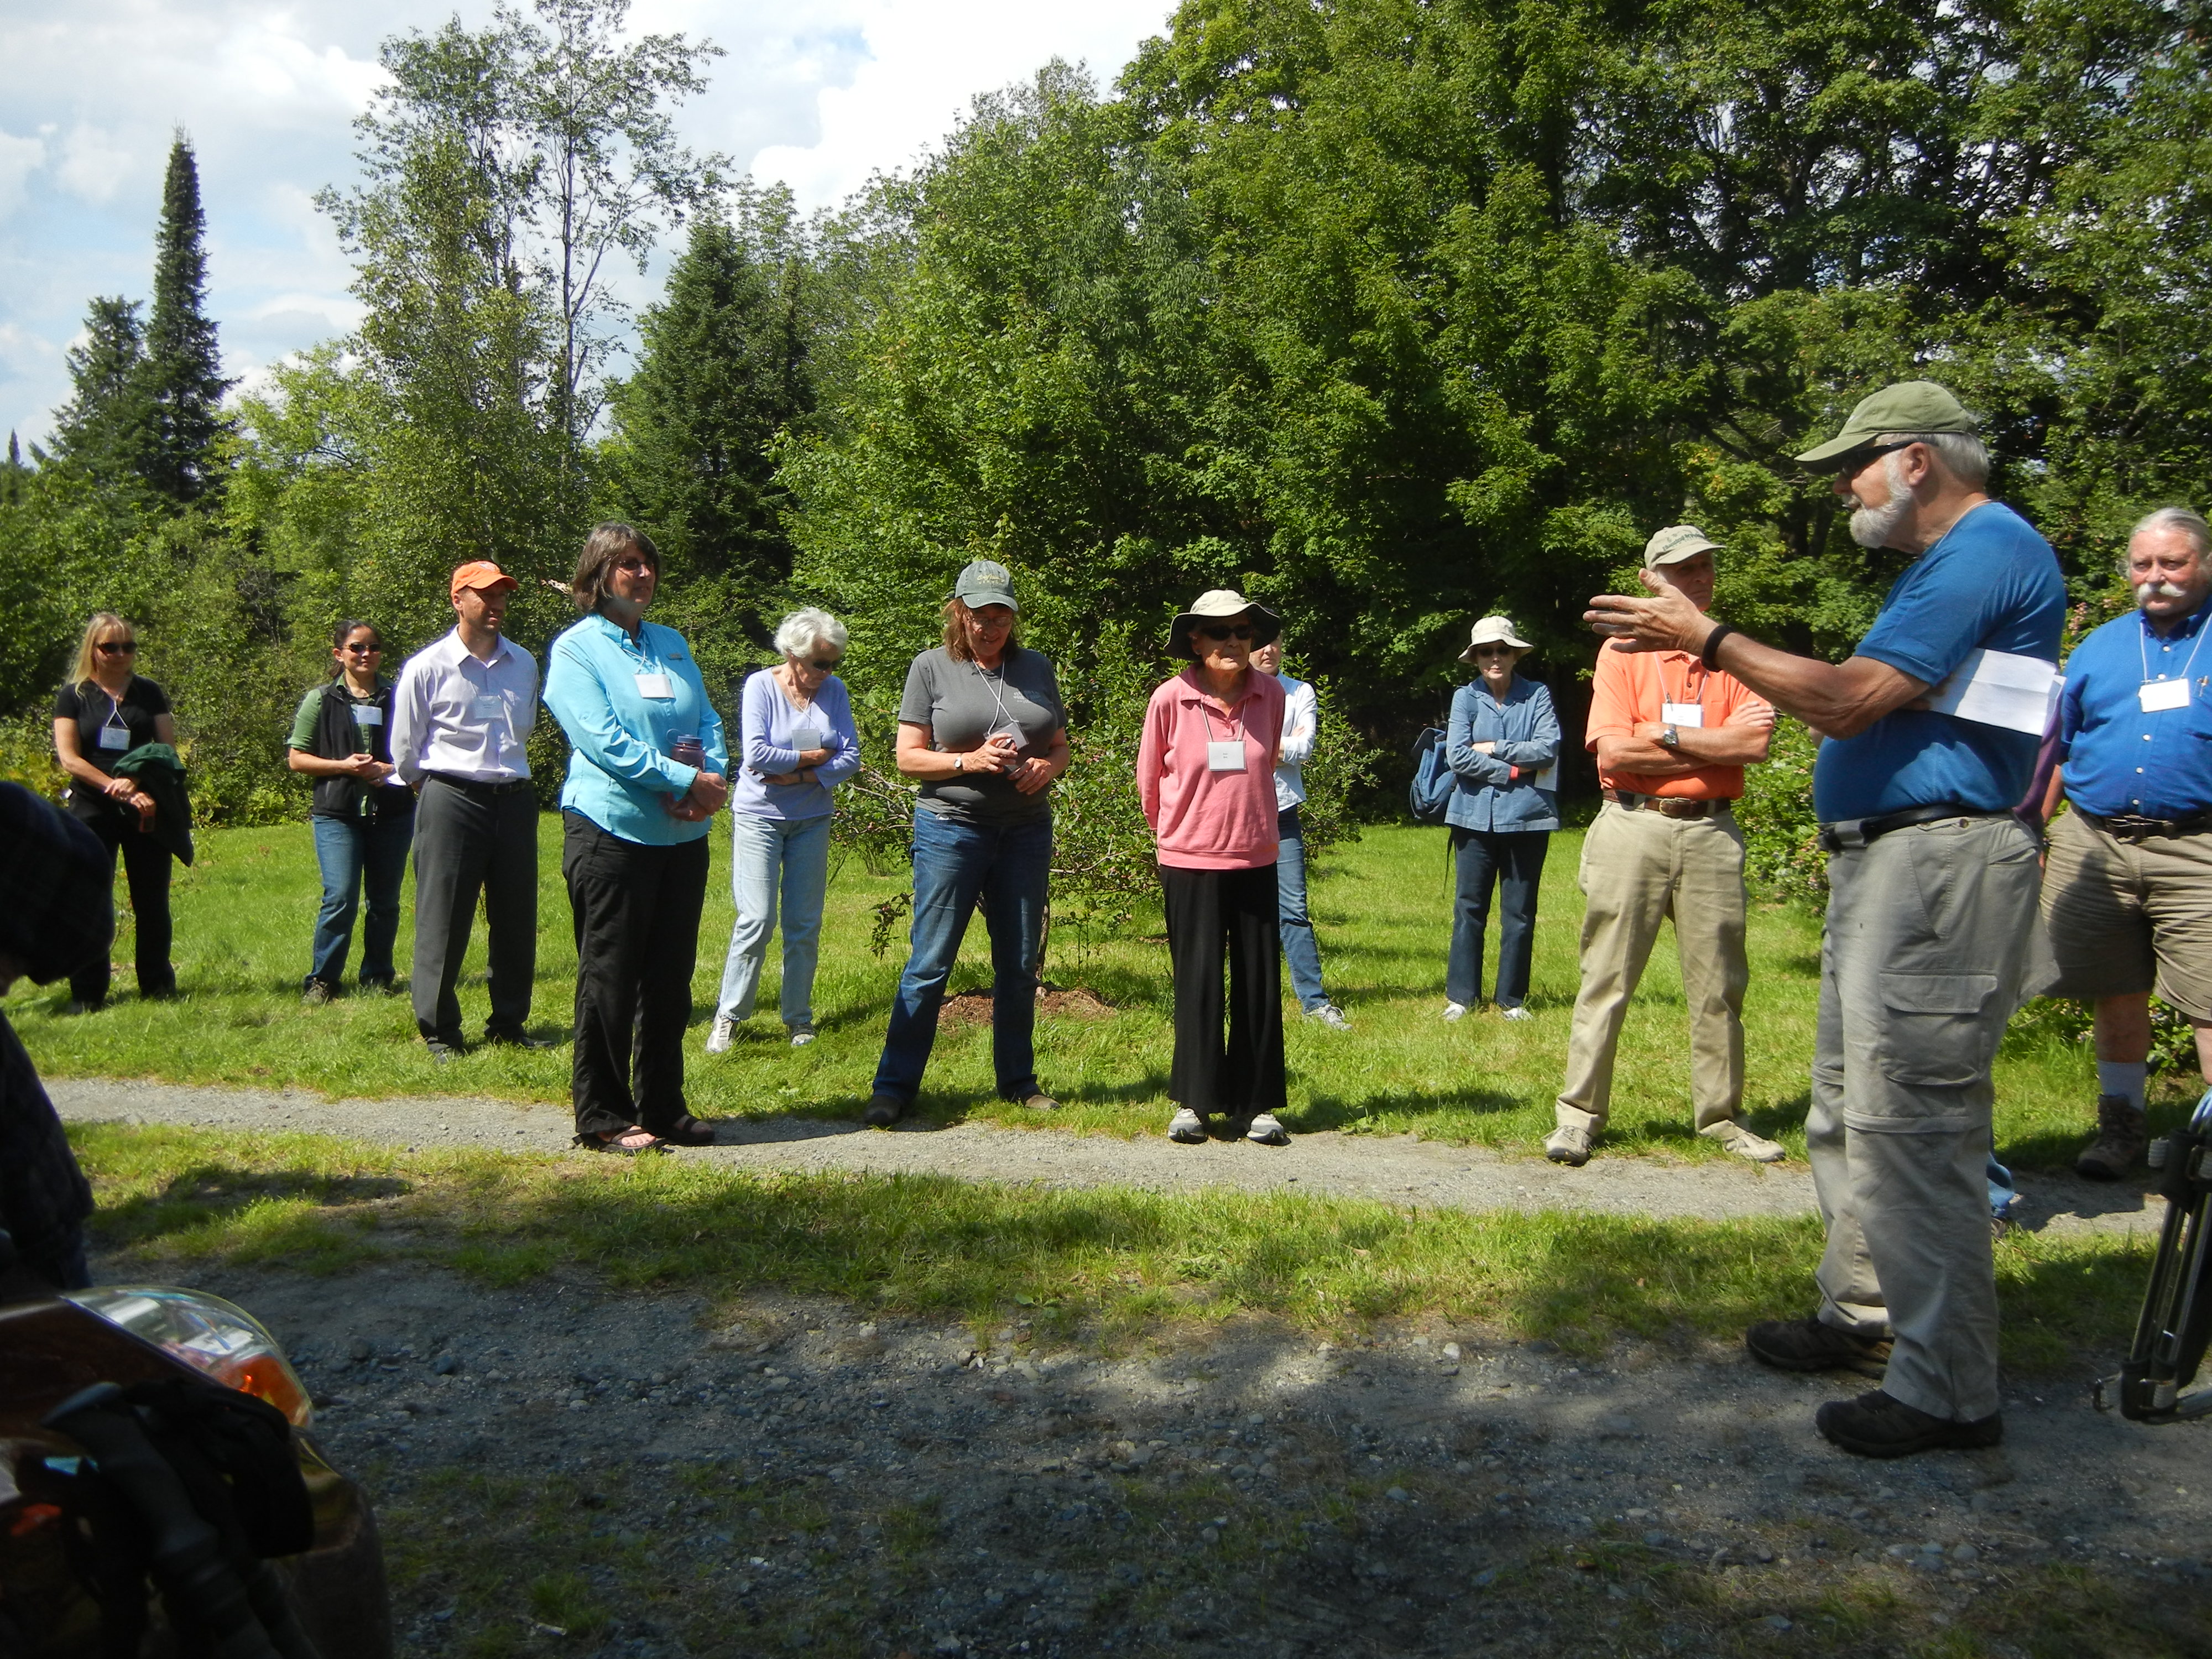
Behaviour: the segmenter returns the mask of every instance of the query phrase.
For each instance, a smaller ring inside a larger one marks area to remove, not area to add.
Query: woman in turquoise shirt
[[[712,1127],[689,1115],[684,1097],[682,1053],[708,864],[708,820],[728,799],[723,726],[682,635],[642,620],[658,584],[659,556],[651,539],[627,524],[601,523],[590,534],[571,582],[574,600],[586,615],[554,641],[542,698],[573,746],[561,802],[563,816],[562,872],[570,898],[578,960],[572,1089],[579,1146],[627,1154],[713,1143]]]

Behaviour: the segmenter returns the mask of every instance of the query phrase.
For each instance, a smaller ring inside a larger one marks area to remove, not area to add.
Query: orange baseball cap
[[[455,598],[465,589],[519,588],[519,580],[504,574],[495,563],[486,561],[477,561],[462,565],[453,572],[450,587],[450,594]]]

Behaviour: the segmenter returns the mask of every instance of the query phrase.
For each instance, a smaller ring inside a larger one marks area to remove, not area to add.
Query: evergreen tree
[[[211,450],[222,425],[221,401],[230,383],[221,374],[216,323],[205,314],[206,258],[203,242],[205,227],[194,152],[181,131],[173,140],[165,179],[162,215],[157,238],[153,301],[146,331],[143,378],[155,425],[146,472],[147,483],[160,495],[182,505],[198,498],[213,485],[216,464]]]
[[[68,349],[66,362],[72,384],[71,398],[55,412],[53,453],[63,467],[105,489],[135,493],[141,486],[155,442],[154,413],[146,383],[144,330],[139,317],[140,302],[105,295],[93,300],[85,319],[85,342]]]
[[[780,433],[806,417],[815,404],[806,352],[805,263],[750,240],[745,230],[718,217],[695,222],[686,250],[672,267],[664,301],[641,318],[641,351],[637,372],[616,394],[615,486],[620,509],[656,537],[667,565],[673,605],[733,618],[757,638],[765,637],[763,611],[792,568],[793,550],[780,524],[784,495],[775,482],[771,446]]]

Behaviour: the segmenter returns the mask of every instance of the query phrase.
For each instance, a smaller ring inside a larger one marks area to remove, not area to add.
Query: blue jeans
[[[829,813],[792,821],[738,811],[732,813],[732,884],[736,915],[716,1009],[719,1016],[741,1021],[752,1016],[769,935],[777,927],[780,889],[783,949],[779,1011],[787,1026],[812,1024],[811,991],[817,971],[820,925],[826,890],[832,818]]]
[[[1277,867],[1279,932],[1282,954],[1289,968],[1292,986],[1304,1010],[1310,1012],[1327,1005],[1316,939],[1308,911],[1305,865],[1301,820],[1297,805],[1283,809],[1279,815],[1279,847]]]
[[[398,925],[401,889],[414,827],[410,812],[356,819],[317,816],[311,819],[322,884],[322,901],[313,938],[309,979],[336,986],[342,977],[364,887],[367,902],[359,980],[389,984],[394,977],[393,946]]]
[[[914,902],[910,957],[899,984],[872,1091],[910,1103],[918,1093],[936,1036],[939,1009],[972,912],[981,902],[991,945],[994,975],[994,1059],[998,1093],[1014,1101],[1040,1091],[1035,1070],[1032,1025],[1052,850],[1050,818],[995,828],[957,823],[918,806],[913,820]]]
[[[1541,872],[1548,847],[1549,831],[1484,832],[1454,827],[1451,832],[1456,869],[1453,926],[1448,963],[1446,994],[1449,1001],[1471,1008],[1480,1002],[1485,942],[1493,881],[1498,884],[1503,915],[1495,1000],[1499,1007],[1518,1007],[1526,999],[1530,978],[1534,931]]]

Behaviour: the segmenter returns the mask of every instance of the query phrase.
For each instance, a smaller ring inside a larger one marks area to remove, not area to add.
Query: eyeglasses
[[[1218,642],[1233,639],[1249,641],[1255,637],[1255,630],[1249,624],[1233,627],[1211,627],[1199,630],[1203,637]]]
[[[1909,447],[1918,440],[1905,440],[1891,443],[1870,445],[1851,452],[1838,459],[1836,465],[1836,472],[1838,478],[1853,477],[1882,456]]]
[[[639,556],[617,561],[613,567],[617,571],[635,574],[653,573],[653,568],[651,563]]]
[[[136,643],[131,641],[120,642],[103,641],[95,645],[95,649],[100,654],[128,656],[136,654],[138,648]]]
[[[351,654],[372,655],[380,653],[382,648],[380,643],[357,643],[349,642],[340,648]]]

